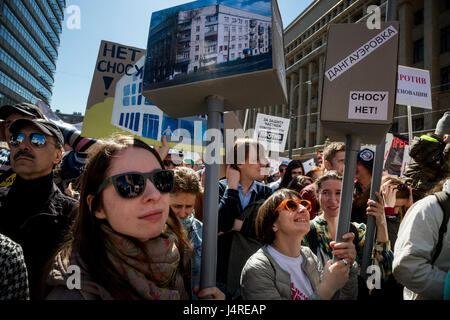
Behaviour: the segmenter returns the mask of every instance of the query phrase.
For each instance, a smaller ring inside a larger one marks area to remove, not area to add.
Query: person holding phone
[[[170,208],[169,195],[174,185],[174,171],[164,169],[164,165],[157,151],[140,140],[125,136],[120,136],[110,141],[106,141],[92,155],[82,176],[80,206],[75,223],[68,238],[48,265],[48,277],[44,276],[46,283],[42,296],[52,300],[110,300],[114,299],[137,300],[169,300],[190,299],[190,259],[192,249],[179,219]],[[224,295],[216,288],[206,288],[198,293],[198,287],[193,289],[199,298],[210,296],[214,299],[223,299]],[[70,285],[74,266],[81,278],[78,284]]]
[[[267,199],[272,193],[270,187],[259,182],[264,176],[264,168],[266,164],[265,151],[264,147],[256,140],[246,138],[236,140],[233,146],[233,163],[228,166],[225,179],[219,181],[219,195],[218,228],[219,232],[217,252],[217,282],[222,289],[226,292],[226,285],[228,278],[228,267],[230,255],[232,239],[233,234],[229,231],[236,231],[247,237],[251,234],[254,234],[254,224],[252,219],[245,219],[243,216],[244,210],[253,203]]]

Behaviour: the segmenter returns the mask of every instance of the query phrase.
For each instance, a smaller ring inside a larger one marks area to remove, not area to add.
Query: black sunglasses
[[[155,171],[146,173],[132,172],[128,172],[116,175],[108,178],[102,183],[98,189],[97,194],[99,194],[108,184],[112,183],[116,191],[121,198],[132,199],[138,197],[142,194],[145,189],[147,179],[149,179],[160,193],[169,193],[172,191],[174,184],[174,173],[170,170],[155,170]]]
[[[33,147],[39,148],[45,146],[47,139],[45,135],[37,133],[30,133],[28,136],[30,143]],[[17,147],[22,143],[23,143],[27,135],[24,133],[14,133],[10,138],[9,142],[12,147]]]

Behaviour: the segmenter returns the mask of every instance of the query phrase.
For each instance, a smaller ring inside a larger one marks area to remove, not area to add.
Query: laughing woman
[[[165,169],[157,152],[146,144],[130,137],[118,137],[113,140],[104,143],[92,155],[86,167],[82,180],[79,213],[69,240],[56,255],[47,278],[47,299],[76,299],[97,300],[124,299],[128,300],[141,299],[163,299],[168,300],[189,299],[191,290],[189,261],[192,251],[179,220],[169,208],[169,193],[173,187],[174,181],[173,172]],[[224,295],[216,288],[207,288],[198,293],[199,298],[210,295],[216,299],[223,299]],[[81,283],[72,282],[71,275],[78,270],[81,274]]]
[[[308,207],[310,209],[310,201],[302,200],[297,192],[286,189],[280,189],[267,199],[258,211],[256,222],[256,233],[259,240],[264,246],[248,259],[241,275],[241,287],[243,300],[314,300],[318,299],[327,300],[333,298],[337,290],[343,287],[349,278],[349,266],[343,261],[332,263],[331,259],[320,271],[319,261],[309,248],[301,245],[302,238],[308,233],[310,228]]]

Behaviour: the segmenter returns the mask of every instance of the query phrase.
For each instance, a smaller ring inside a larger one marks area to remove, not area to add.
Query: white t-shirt
[[[305,272],[301,269],[301,265],[303,261],[303,258],[301,254],[295,258],[283,255],[271,246],[268,246],[267,249],[270,254],[283,270],[284,270],[290,274],[291,282],[291,300],[308,300],[311,295],[312,295],[313,291],[310,281]]]

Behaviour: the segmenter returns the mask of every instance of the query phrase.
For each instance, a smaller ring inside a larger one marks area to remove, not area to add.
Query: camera
[[[397,190],[400,191],[407,191],[409,190],[407,185],[403,183],[404,184],[400,184],[397,186]]]

